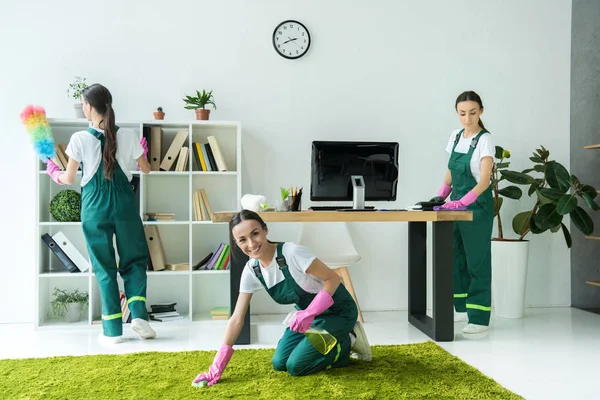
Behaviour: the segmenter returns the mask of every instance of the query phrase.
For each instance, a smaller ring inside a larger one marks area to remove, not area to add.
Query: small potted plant
[[[197,120],[208,120],[209,118],[210,110],[206,109],[206,105],[212,105],[215,110],[217,109],[212,92],[213,91],[206,92],[203,88],[203,92],[196,91],[196,96],[193,97],[188,95],[183,100],[186,104],[185,109],[195,110]]]
[[[276,210],[279,211],[288,211],[289,209],[289,201],[290,189],[288,188],[280,187],[280,199],[277,200],[276,205]]]
[[[55,286],[53,294],[54,298],[51,302],[52,312],[53,316],[60,319],[66,319],[66,321],[72,323],[77,322],[80,320],[84,307],[88,307],[89,298],[87,292],[81,292],[77,289],[70,291],[62,290],[56,287]]]
[[[77,118],[85,118],[85,116],[82,109],[81,98],[83,90],[87,88],[88,86],[86,82],[86,78],[82,78],[78,76],[76,76],[74,81],[69,84],[69,88],[67,90],[67,95],[72,98],[76,100],[76,102],[74,105],[75,113]]]
[[[165,114],[163,111],[162,107],[158,107],[157,109],[158,110],[153,113],[154,115],[154,119],[157,120],[164,120],[164,116]]]

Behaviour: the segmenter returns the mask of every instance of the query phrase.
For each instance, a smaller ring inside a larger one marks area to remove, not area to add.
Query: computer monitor
[[[358,178],[362,176],[364,183],[363,193],[365,201],[396,201],[398,173],[398,156],[399,146],[398,142],[313,141],[311,159],[311,178],[310,197],[311,201],[355,201],[355,208],[360,208],[360,204],[356,207],[356,202]]]

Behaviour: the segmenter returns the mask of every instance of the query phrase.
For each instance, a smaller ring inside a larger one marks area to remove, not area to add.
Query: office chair
[[[358,253],[355,247],[345,222],[338,222],[316,223],[304,222],[300,224],[300,230],[297,238],[296,243],[307,247],[325,264],[336,272],[340,277],[342,282],[356,303],[358,311],[358,319],[361,323],[364,322],[360,308],[347,267],[359,261],[361,257]]]

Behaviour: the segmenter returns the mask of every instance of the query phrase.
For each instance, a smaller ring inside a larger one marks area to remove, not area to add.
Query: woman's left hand
[[[302,333],[309,329],[312,324],[314,320],[315,316],[310,314],[307,310],[302,310],[295,313],[294,319],[290,322],[289,326],[291,331]]]

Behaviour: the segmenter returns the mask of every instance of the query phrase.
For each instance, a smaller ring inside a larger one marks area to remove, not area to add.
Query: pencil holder
[[[289,197],[289,210],[292,211],[301,211],[301,194],[294,196],[293,195]]]

